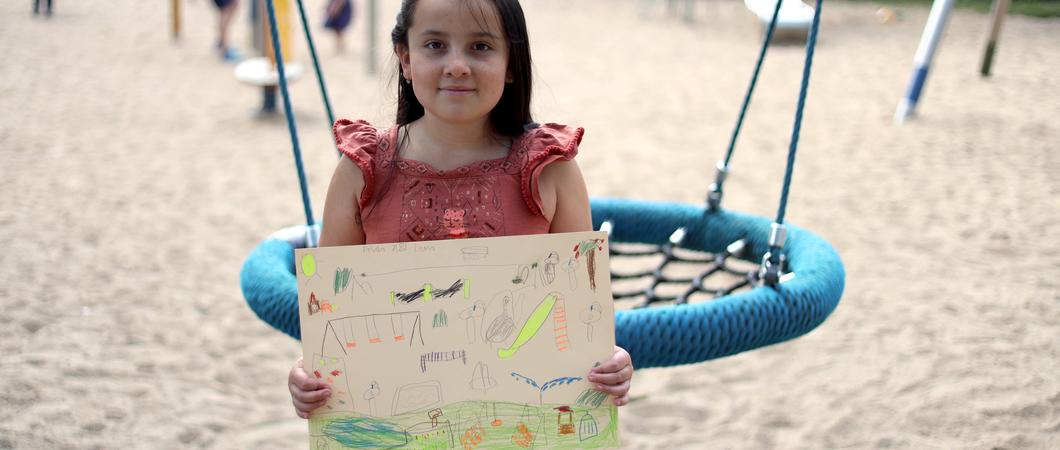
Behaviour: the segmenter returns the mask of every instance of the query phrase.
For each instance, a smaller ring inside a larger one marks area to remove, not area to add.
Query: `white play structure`
[[[805,39],[812,22],[815,9],[799,0],[781,0],[778,18],[778,22],[773,35],[777,39]],[[763,32],[767,29],[777,6],[777,0],[744,0],[745,7],[758,18]],[[677,12],[679,2],[682,6],[684,21],[690,23],[694,22],[693,13],[694,5],[697,0],[666,0],[666,8],[671,15]],[[642,14],[646,13],[654,2],[654,0],[640,0],[638,4]]]
[[[787,38],[805,38],[812,23],[814,15],[814,9],[800,0],[781,0],[774,37],[782,39]],[[767,28],[776,9],[777,0],[744,0],[745,6],[758,17],[763,29]]]

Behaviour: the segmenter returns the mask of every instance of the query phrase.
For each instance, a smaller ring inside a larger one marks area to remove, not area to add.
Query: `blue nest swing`
[[[721,209],[722,189],[739,132],[776,24],[776,10],[767,31],[725,159],[718,163],[717,173],[704,206],[619,199],[592,199],[593,227],[609,231],[613,263],[627,257],[657,256],[661,261],[654,269],[635,273],[612,272],[612,280],[649,278],[647,289],[615,292],[616,302],[631,297],[642,299],[631,308],[616,312],[616,343],[630,352],[636,368],[659,367],[702,362],[789,340],[815,329],[835,309],[843,292],[845,273],[837,252],[823,239],[807,230],[783,224],[822,2],[817,0],[814,18],[807,42],[807,52],[778,214],[775,221]],[[282,91],[308,225],[281,230],[259,244],[246,259],[241,272],[241,286],[248,305],[264,321],[294,338],[300,339],[294,249],[315,245],[317,225],[313,221],[283,66],[278,36],[272,35]],[[297,0],[329,120],[334,123],[302,4]],[[694,276],[669,276],[669,267],[688,263],[700,267]],[[725,287],[710,287],[709,277],[725,273],[734,281]],[[680,286],[676,295],[659,294],[657,287]],[[271,2],[267,2],[270,23],[275,31],[275,16]],[[697,294],[715,297],[706,301],[691,301]],[[734,267],[740,262],[752,269]]]

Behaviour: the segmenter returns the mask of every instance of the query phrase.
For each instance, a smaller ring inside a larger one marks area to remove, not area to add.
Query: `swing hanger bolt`
[[[770,251],[763,255],[761,266],[758,274],[759,282],[774,288],[779,283],[795,278],[793,273],[791,277],[786,276],[785,270],[786,262],[786,258],[783,253],[779,253],[778,263],[774,264],[772,256],[774,252]]]
[[[671,234],[669,238],[669,243],[674,246],[680,246],[684,240],[687,234],[685,227],[680,227]]]
[[[722,197],[722,188],[725,181],[730,170],[729,166],[725,164],[724,160],[719,160],[716,165],[715,180],[708,188],[707,205],[709,210],[713,210],[719,207]]]
[[[599,228],[599,231],[602,231],[606,233],[608,237],[610,237],[612,233],[613,227],[613,223],[611,220],[607,220],[602,222]]]
[[[773,223],[771,225],[771,229],[769,243],[770,248],[779,249],[784,247],[786,242],[787,229],[783,224]]]
[[[715,183],[720,186],[724,183],[730,171],[730,167],[722,160],[718,160],[716,166]]]
[[[726,257],[731,256],[740,257],[744,254],[747,247],[745,238],[735,241],[727,246],[724,254]]]
[[[769,241],[769,246],[770,250],[763,255],[759,277],[762,282],[769,286],[774,287],[782,280],[787,281],[790,277],[787,278],[783,277],[785,269],[786,258],[781,252],[786,242],[787,228],[782,224],[774,222],[771,226]],[[778,257],[774,259],[774,251]]]

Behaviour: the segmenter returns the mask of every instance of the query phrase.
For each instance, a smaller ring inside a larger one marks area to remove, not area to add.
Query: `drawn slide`
[[[556,293],[551,293],[544,298],[524,324],[519,333],[514,343],[507,348],[499,350],[497,354],[500,359],[507,359],[513,357],[518,350],[535,336],[547,319],[556,303],[558,296]]]

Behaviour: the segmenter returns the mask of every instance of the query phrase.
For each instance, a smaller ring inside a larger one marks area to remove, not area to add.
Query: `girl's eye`
[[[443,48],[443,44],[439,42],[435,41],[430,41],[425,44],[426,48],[434,50],[441,49]]]
[[[489,44],[483,43],[477,43],[473,45],[473,49],[477,51],[487,51],[492,50],[492,48]]]

